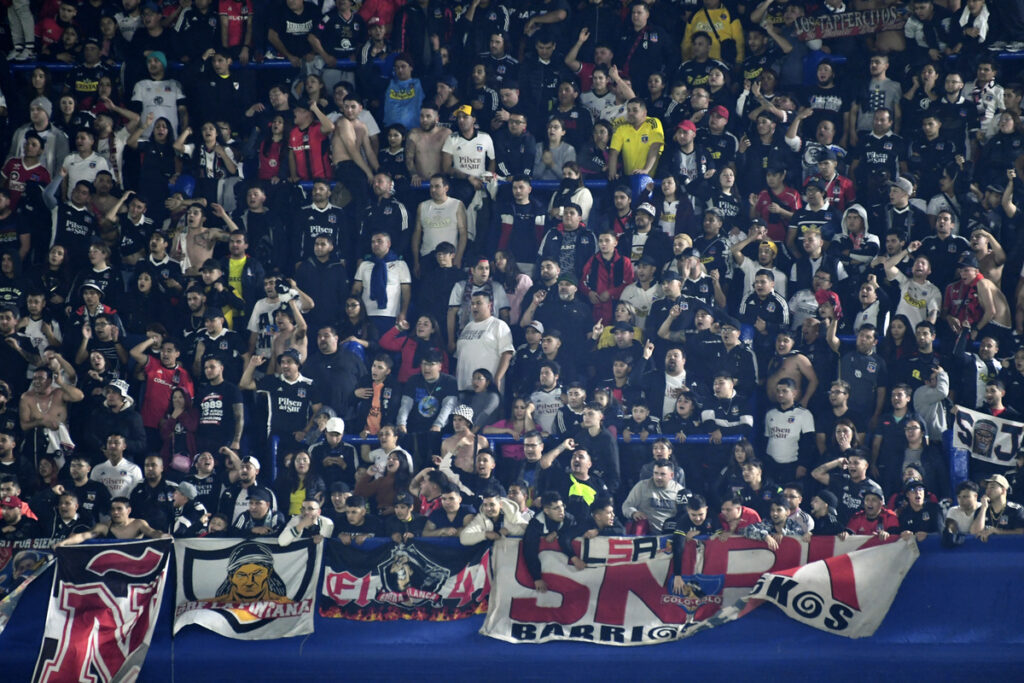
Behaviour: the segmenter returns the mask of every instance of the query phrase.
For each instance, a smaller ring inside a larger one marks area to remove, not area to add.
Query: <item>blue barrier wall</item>
[[[515,646],[478,635],[482,617],[447,623],[386,622],[368,623],[316,618],[316,633],[307,637],[255,642],[228,640],[203,629],[188,628],[172,640],[170,633],[174,594],[173,583],[169,584],[141,681],[286,680],[395,680],[488,678],[494,680],[636,680],[638,668],[646,679],[664,680],[707,675],[708,679],[761,680],[786,677],[790,681],[826,679],[830,682],[913,676],[913,680],[1021,680],[1017,666],[1024,662],[1024,597],[1019,578],[1024,561],[1024,537],[995,537],[986,545],[972,539],[957,549],[944,549],[934,537],[920,544],[922,554],[904,581],[890,611],[877,633],[869,639],[851,640],[827,634],[793,621],[768,605],[737,621],[680,642],[633,648],[610,648],[578,643]],[[7,681],[28,681],[39,647],[52,571],[31,585],[0,640],[0,677]]]

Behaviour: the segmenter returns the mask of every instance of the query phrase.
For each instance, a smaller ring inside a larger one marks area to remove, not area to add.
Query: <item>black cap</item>
[[[402,505],[413,506],[414,502],[411,494],[407,492],[403,492],[396,495],[393,502],[393,506]]]
[[[723,314],[718,320],[721,327],[730,326],[738,330],[742,329],[739,321],[735,318],[727,314]]]
[[[270,491],[263,487],[254,487],[248,492],[248,500],[264,501],[269,503],[272,502],[272,496]]]
[[[205,311],[203,316],[204,320],[212,319],[218,317],[224,318],[225,316],[223,310],[219,307],[207,307]]]
[[[832,508],[838,508],[838,500],[836,495],[832,492],[826,489],[823,489],[814,494]]]
[[[618,321],[613,325],[612,330],[614,332],[623,331],[634,332],[634,327],[630,323],[623,321]]]

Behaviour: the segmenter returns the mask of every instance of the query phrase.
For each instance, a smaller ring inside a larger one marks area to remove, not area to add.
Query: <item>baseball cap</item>
[[[325,428],[325,432],[331,432],[344,434],[345,430],[345,423],[343,419],[339,417],[332,417],[327,420]]]
[[[681,280],[682,279],[680,275],[677,271],[669,270],[665,270],[661,276],[661,281]]]
[[[619,321],[614,324],[612,328],[613,332],[624,331],[632,332],[634,330],[633,326],[629,323],[624,321]]]
[[[90,279],[84,282],[80,287],[80,293],[86,289],[94,289],[102,294],[103,290],[101,286],[95,281]]]
[[[186,481],[179,484],[176,490],[189,500],[194,500],[198,495],[198,491],[194,484]]]
[[[637,262],[637,264],[641,264],[656,267],[658,266],[658,262],[653,256],[648,254],[644,254]]]
[[[728,120],[729,118],[729,111],[725,106],[721,105],[716,106],[711,108],[710,111],[711,114],[720,116]]]
[[[526,327],[529,329],[533,329],[539,333],[543,335],[544,333],[544,325],[540,321],[534,320]]]
[[[813,188],[817,189],[821,192],[825,192],[825,182],[821,179],[817,177],[813,177],[805,184],[805,190]]]
[[[254,456],[248,455],[240,459],[241,464],[248,464],[252,466],[257,472],[260,470],[260,463],[258,459]]]
[[[863,496],[874,495],[883,500],[884,500],[884,494],[881,486],[876,483],[870,480],[863,488]]]
[[[837,156],[833,149],[828,148],[824,148],[818,152],[816,159],[817,162],[828,161],[837,161]]]
[[[396,495],[393,502],[393,506],[402,505],[406,505],[411,507],[414,504],[412,494],[405,492]]]
[[[1009,482],[1005,476],[1001,474],[995,474],[986,479],[983,483],[987,484],[991,482],[995,482],[1006,490],[1006,492],[1011,492],[1011,487]]]
[[[916,479],[912,479],[905,482],[903,486],[903,492],[906,493],[918,488],[925,489],[925,484],[920,480]]]
[[[700,251],[691,246],[686,248],[681,251],[677,258],[680,259],[691,258],[695,258],[699,259],[701,256]]]
[[[719,319],[720,328],[727,327],[727,326],[739,330],[741,329],[741,325],[739,321],[734,317],[727,314],[723,314]]]
[[[652,217],[656,216],[656,210],[654,206],[648,202],[644,202],[639,205],[636,210],[638,212],[643,212],[647,213]]]
[[[461,114],[469,116],[473,116],[473,111],[471,105],[462,105],[456,109],[456,114]]]
[[[913,190],[913,185],[906,177],[898,176],[888,183],[890,187],[895,187],[908,194],[912,194]]]
[[[21,499],[17,496],[7,496],[0,499],[0,507],[9,508],[21,508],[22,504]]]
[[[677,125],[677,129],[689,130],[695,132],[697,129],[696,124],[692,121],[688,119],[682,121]]]
[[[458,87],[458,81],[454,75],[448,75],[439,80],[443,83],[449,87],[454,89]],[[468,105],[464,105],[460,109],[468,107]],[[471,114],[471,106],[470,109]]]
[[[248,500],[252,501],[252,500],[268,502],[268,503],[272,502],[272,497],[270,491],[263,487],[255,487],[248,492]]]
[[[973,253],[969,252],[965,252],[958,260],[957,265],[958,268],[979,268],[979,263]]]
[[[218,317],[224,318],[225,316],[223,311],[220,307],[213,306],[207,307],[204,313],[204,320],[209,320]]]

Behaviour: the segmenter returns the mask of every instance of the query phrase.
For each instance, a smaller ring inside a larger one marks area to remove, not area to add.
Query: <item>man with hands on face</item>
[[[1017,535],[1024,534],[1024,507],[1007,499],[1007,494],[1011,492],[1011,487],[1006,477],[997,473],[985,481],[985,494],[979,498],[980,506],[969,531],[985,543],[992,535]]]
[[[315,500],[307,499],[301,503],[301,512],[291,518],[278,537],[279,546],[284,547],[301,538],[312,538],[314,543],[319,543],[325,538],[333,538],[334,522],[328,517],[321,515],[321,504]]]
[[[518,507],[514,502],[501,496],[499,490],[494,487],[488,487],[478,493],[481,499],[480,513],[475,516],[472,521],[459,532],[460,543],[467,546],[510,536],[521,536],[526,529],[527,523],[522,516]]]

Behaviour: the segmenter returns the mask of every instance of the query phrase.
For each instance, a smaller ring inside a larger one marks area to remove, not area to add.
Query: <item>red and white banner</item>
[[[170,539],[161,539],[61,547],[53,549],[57,562],[42,643],[33,678],[34,682],[95,681],[109,682],[135,681],[138,677],[151,641],[161,603],[172,543]]]
[[[916,542],[909,539],[820,560],[798,568],[765,574],[741,603],[771,602],[792,618],[818,629],[852,638],[872,636],[887,613],[903,580],[919,554]],[[741,611],[744,605],[736,605]]]
[[[764,601],[747,599],[766,573],[775,574],[860,550],[885,545],[873,536],[852,536],[845,539],[822,535],[807,542],[786,536],[775,552],[762,543],[741,538],[688,542],[683,552],[683,591],[674,594],[671,558],[657,537],[597,538],[579,541],[579,555],[588,565],[582,570],[573,569],[556,543],[541,543],[540,557],[547,593],[537,592],[522,556],[522,544],[516,539],[499,539],[493,546],[493,574],[488,614],[480,633],[510,642],[584,641],[624,646],[649,644],[677,640],[743,616]],[[852,570],[835,588],[843,598],[853,597],[856,604],[885,605],[862,617],[877,628],[891,601],[867,601],[870,593],[899,588],[893,578],[899,569],[883,566],[863,579]],[[916,545],[893,539],[889,542],[909,557],[907,569],[917,556]],[[856,614],[847,620],[860,623],[861,617]]]

